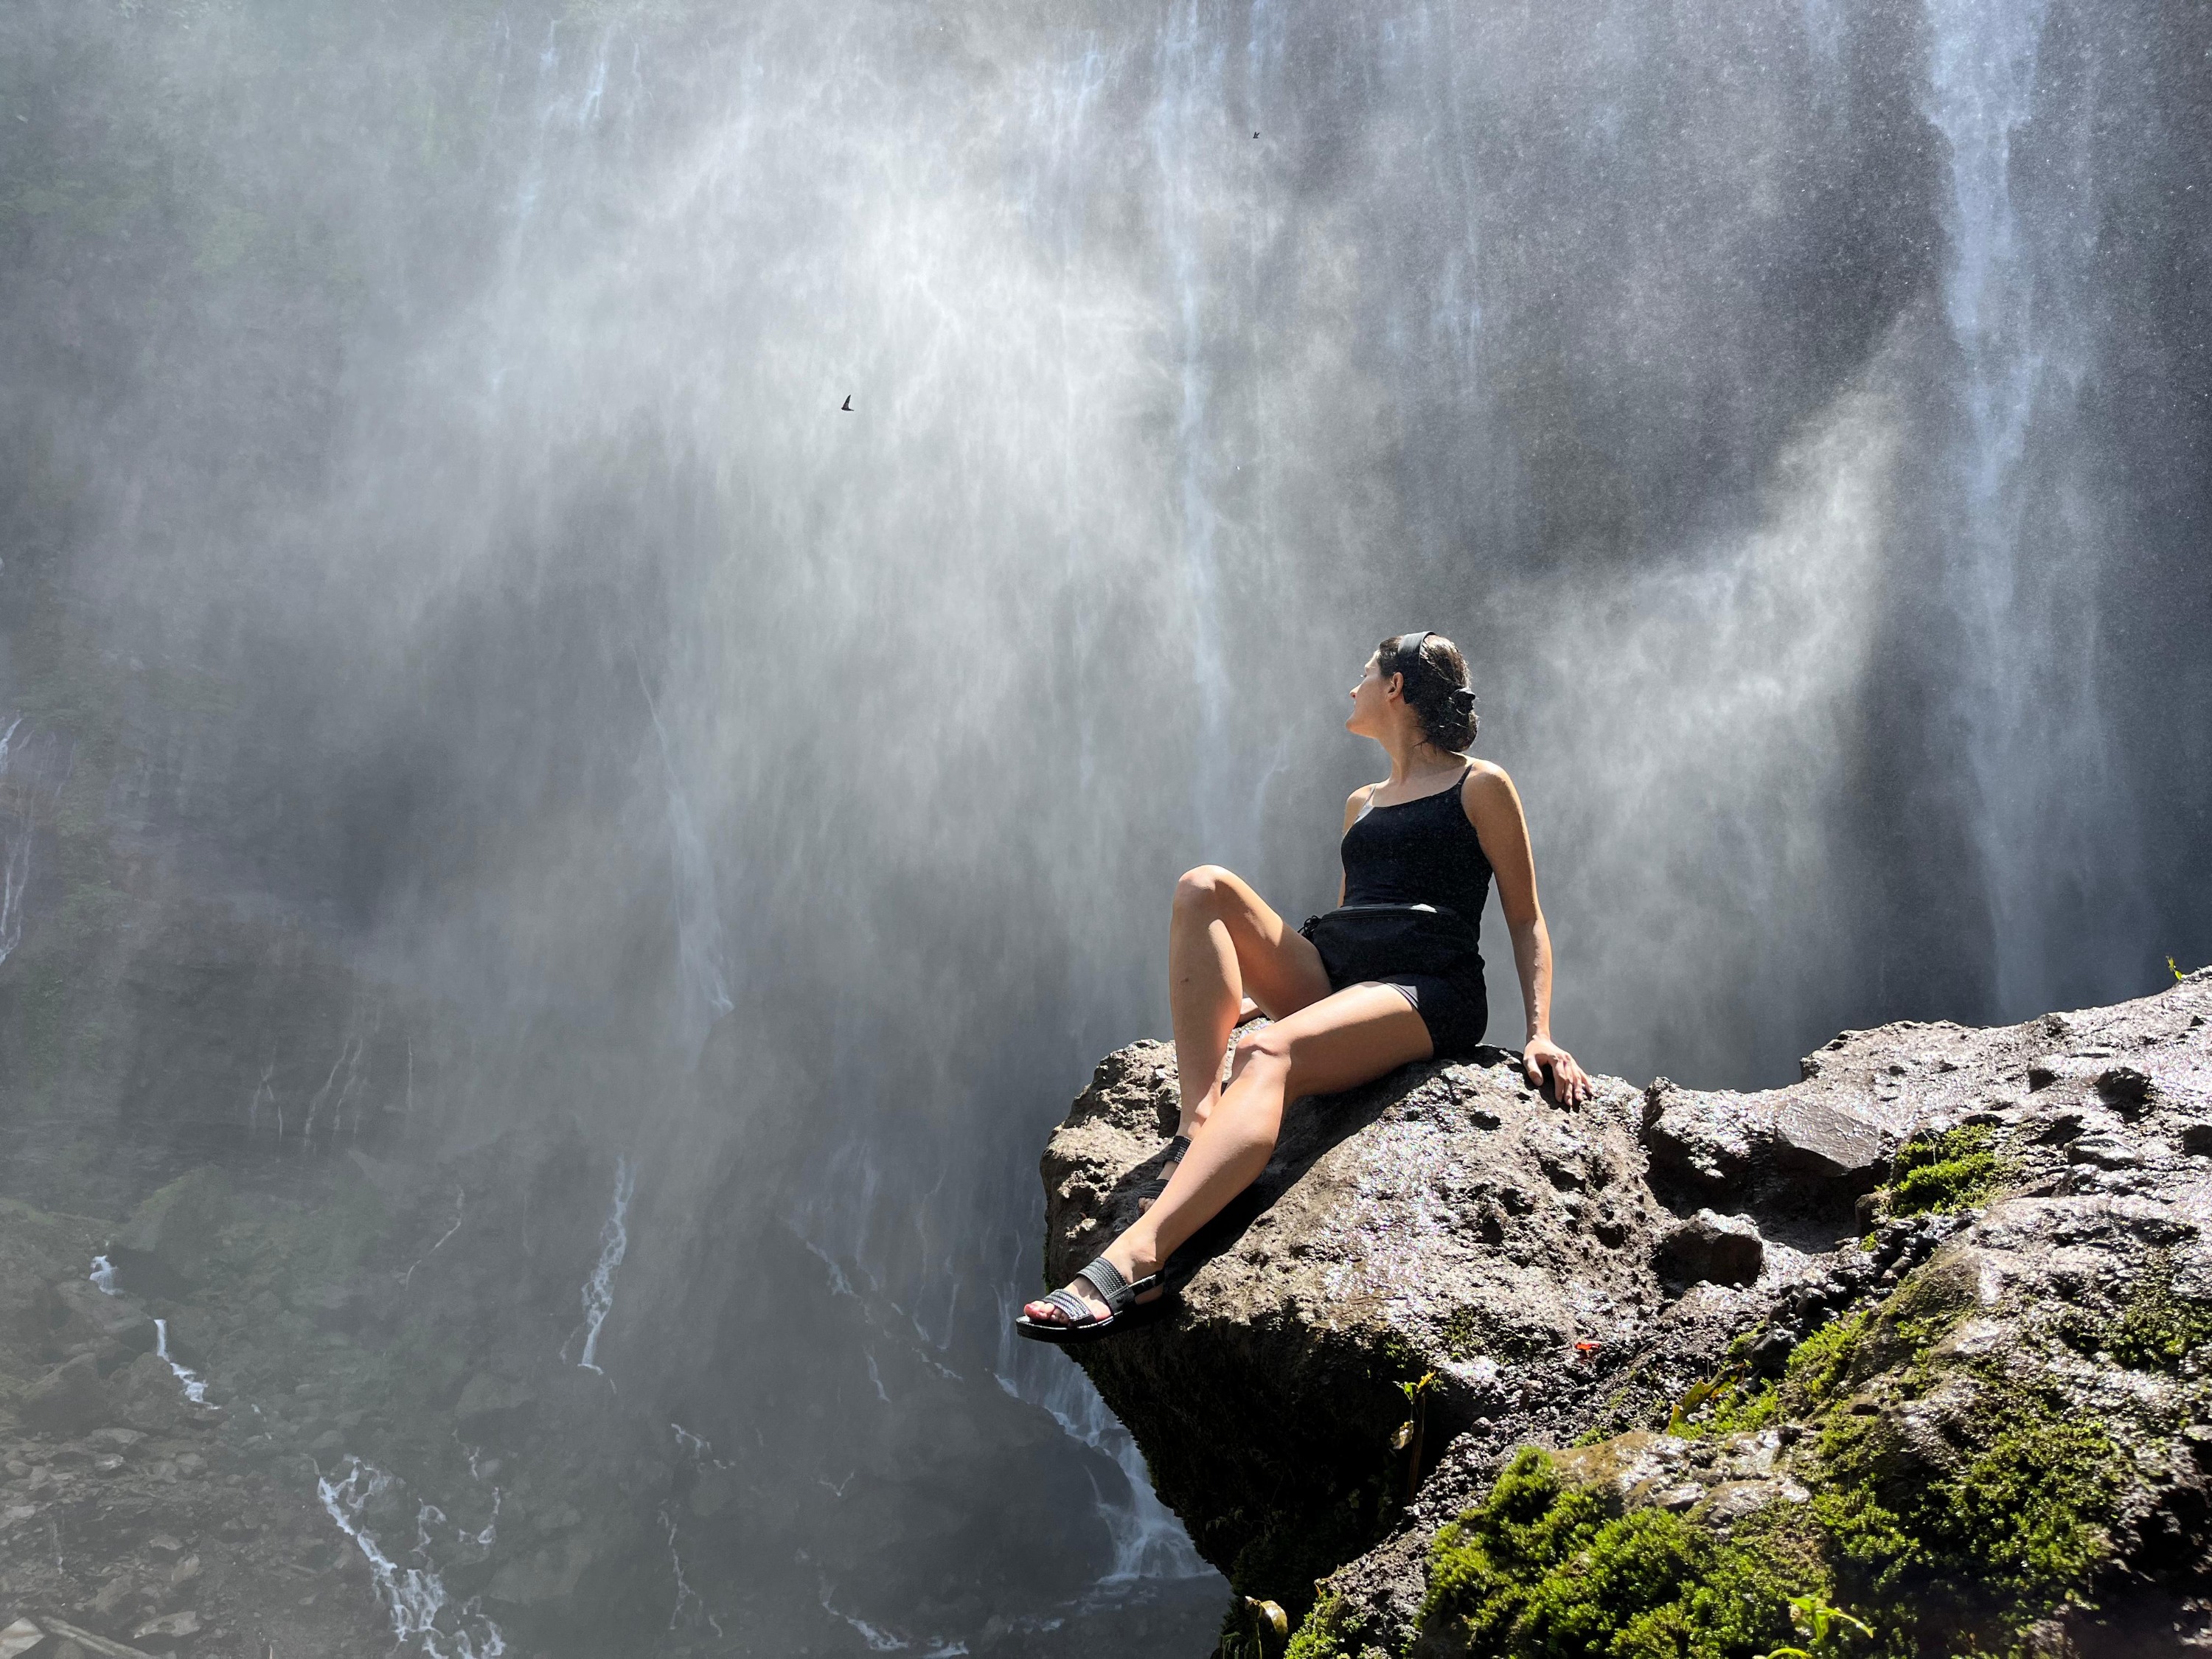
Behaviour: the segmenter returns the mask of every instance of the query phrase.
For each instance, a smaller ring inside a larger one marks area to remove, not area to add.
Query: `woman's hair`
[[[1403,696],[1420,718],[1425,739],[1440,750],[1455,753],[1465,750],[1473,742],[1480,726],[1464,659],[1452,641],[1430,632],[1425,635],[1402,635],[1386,637],[1378,648],[1379,669],[1385,678],[1395,672],[1404,676]],[[1400,647],[1419,640],[1416,651],[1403,653]]]

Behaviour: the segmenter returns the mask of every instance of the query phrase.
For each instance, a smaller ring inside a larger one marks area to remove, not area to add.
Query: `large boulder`
[[[131,1428],[149,1435],[173,1431],[185,1415],[185,1401],[181,1384],[168,1362],[151,1353],[139,1355],[107,1379],[118,1418]]]
[[[198,1282],[219,1245],[220,1231],[232,1213],[228,1179],[213,1167],[202,1167],[173,1180],[143,1200],[112,1242],[109,1253],[126,1285],[156,1291],[173,1291]]]
[[[104,1350],[133,1352],[153,1352],[159,1336],[153,1321],[131,1297],[105,1292],[88,1279],[64,1279],[52,1288],[53,1304],[62,1317],[52,1328],[50,1340],[66,1348],[87,1342]]]
[[[1569,1111],[1528,1091],[1510,1063],[1419,1064],[1341,1097],[1294,1103],[1275,1157],[1247,1196],[1184,1249],[1182,1305],[1168,1318],[1072,1351],[1141,1445],[1160,1493],[1238,1591],[1309,1615],[1300,1655],[1504,1653],[1604,1577],[1610,1549],[1641,1562],[1642,1601],[1581,1608],[1596,1652],[1630,1624],[1718,1644],[1717,1619],[1765,1650],[1805,1643],[1789,1621],[1792,1595],[1849,1607],[1900,1649],[1942,1640],[2095,1652],[2181,1652],[2212,1623],[2212,974],[2154,997],[1993,1030],[1908,1023],[1840,1036],[1806,1060],[1800,1085],[1745,1097],[1599,1079],[1591,1101]],[[1061,1283],[1133,1216],[1174,1116],[1172,1054],[1144,1042],[1108,1056],[1046,1152],[1047,1280]],[[1248,1640],[1280,1649],[1261,1620]]]
[[[112,1420],[113,1405],[93,1355],[84,1353],[57,1367],[33,1382],[17,1401],[16,1415],[26,1428],[58,1436],[75,1436]]]

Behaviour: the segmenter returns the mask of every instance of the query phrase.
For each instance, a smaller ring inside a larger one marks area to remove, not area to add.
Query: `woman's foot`
[[[1157,1272],[1157,1262],[1142,1255],[1119,1239],[1101,1255],[1127,1282],[1133,1286]],[[1079,1300],[1091,1322],[1104,1321],[1114,1314],[1101,1290],[1087,1278],[1077,1277],[1065,1289]],[[1061,1305],[1046,1297],[1026,1303],[1022,1313],[1032,1324],[1073,1326],[1079,1322]],[[1166,1294],[1165,1286],[1155,1285],[1135,1297],[1133,1305],[1145,1307]]]

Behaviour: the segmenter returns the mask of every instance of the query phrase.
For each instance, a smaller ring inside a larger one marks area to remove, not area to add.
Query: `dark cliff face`
[[[1729,1654],[1792,1641],[1791,1595],[1846,1609],[1903,1653],[1950,1639],[2084,1651],[2179,1651],[2212,1583],[2205,1460],[2212,1427],[2212,973],[2156,996],[1992,1030],[1909,1024],[1842,1036],[1805,1061],[1802,1084],[1751,1097],[1601,1081],[1589,1104],[1569,1112],[1528,1091],[1510,1064],[1417,1065],[1354,1093],[1295,1106],[1276,1158],[1247,1199],[1188,1247],[1198,1265],[1175,1317],[1073,1352],[1145,1449],[1160,1492],[1240,1594],[1310,1614],[1296,1653],[1521,1654],[1574,1595],[1589,1632],[1669,1620]],[[1155,1042],[1109,1055],[1047,1152],[1048,1279],[1064,1280],[1132,1213],[1127,1177],[1152,1161],[1173,1114],[1171,1053]],[[1658,1566],[1642,1590],[1570,1592],[1562,1562],[1637,1546]],[[1279,1647],[1265,1622],[1232,1622],[1230,1646]],[[1525,1529],[1547,1517],[1560,1551],[1547,1558]],[[1693,1580],[1723,1587],[1693,1608],[1676,1593]]]

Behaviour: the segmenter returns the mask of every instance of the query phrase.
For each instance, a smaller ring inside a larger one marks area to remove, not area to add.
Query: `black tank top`
[[[1431,795],[1394,805],[1374,805],[1345,833],[1340,846],[1346,905],[1425,903],[1453,909],[1472,927],[1479,927],[1493,871],[1463,805],[1462,791],[1471,765],[1454,786]]]

